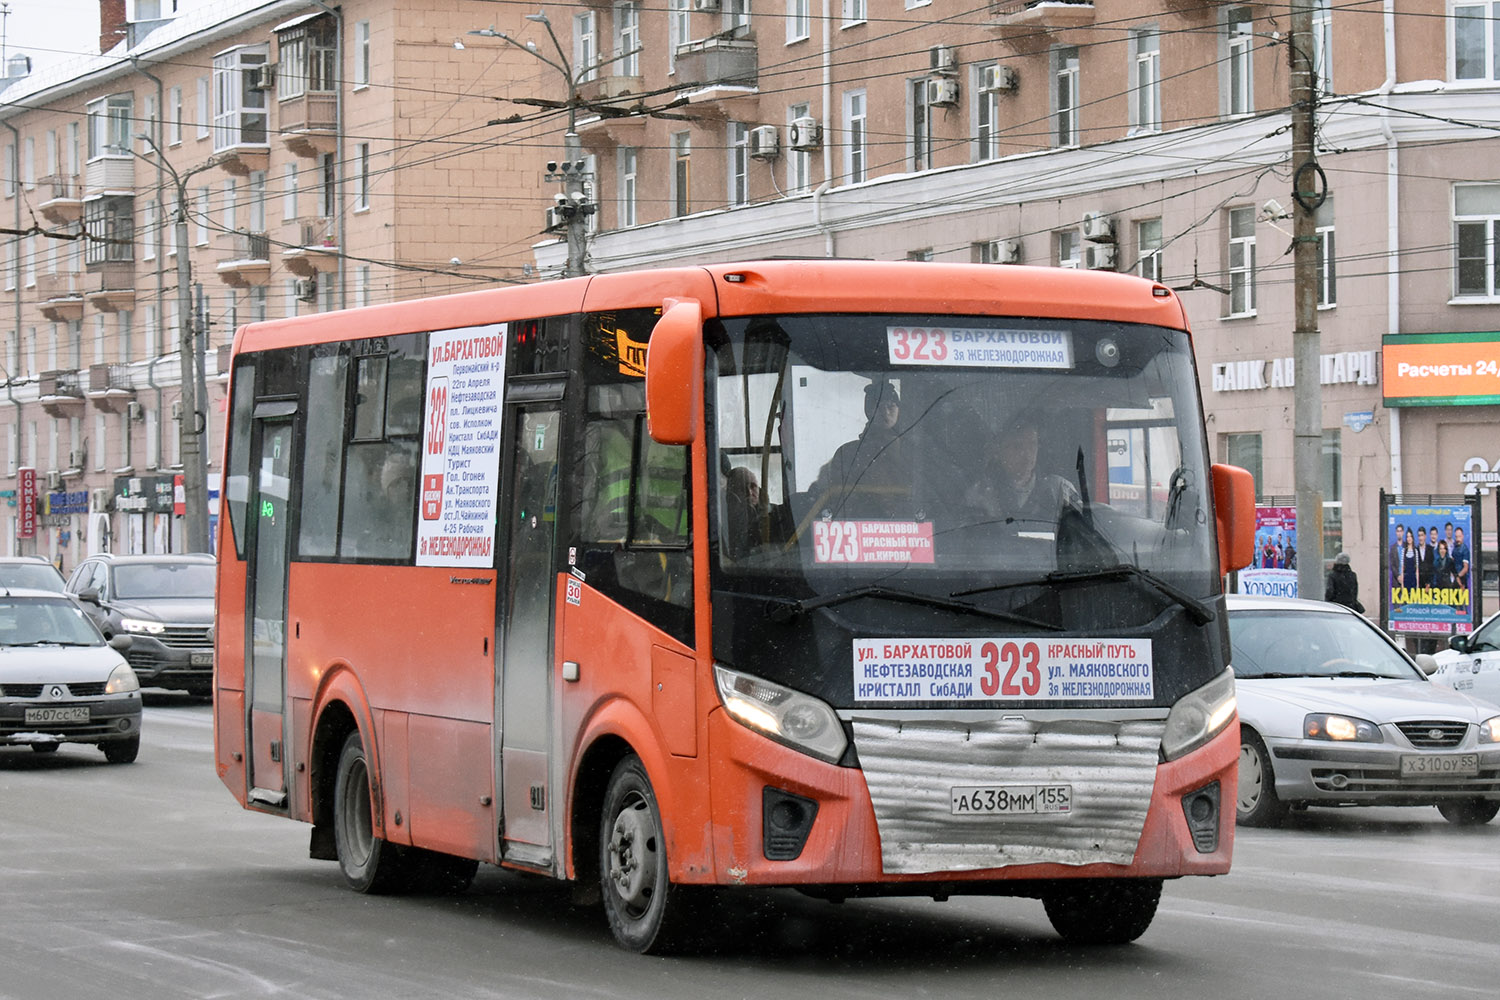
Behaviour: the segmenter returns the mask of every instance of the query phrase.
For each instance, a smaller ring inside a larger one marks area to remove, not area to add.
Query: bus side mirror
[[[694,441],[701,419],[704,388],[704,352],[701,303],[691,299],[666,299],[663,314],[654,328],[648,344],[646,363],[646,403],[649,433],[655,442],[671,445],[686,445]]]
[[[1255,503],[1253,478],[1247,470],[1226,464],[1214,464],[1211,469],[1215,504],[1215,512],[1221,576],[1249,565],[1253,561],[1255,532]]]

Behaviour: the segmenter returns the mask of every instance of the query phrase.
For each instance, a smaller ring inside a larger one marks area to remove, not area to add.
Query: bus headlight
[[[843,727],[833,709],[824,702],[786,687],[716,664],[714,673],[717,692],[727,712],[740,723],[792,748],[830,763],[837,762],[846,749],[847,741]]]
[[[1232,669],[1227,669],[1211,681],[1181,698],[1170,709],[1162,739],[1162,753],[1164,760],[1174,760],[1202,746],[1224,729],[1237,710]]]

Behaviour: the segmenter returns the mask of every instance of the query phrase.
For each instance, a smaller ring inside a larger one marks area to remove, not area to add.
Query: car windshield
[[[215,571],[210,563],[136,563],[119,565],[114,570],[115,597],[124,599],[141,598],[213,598]]]
[[[1310,610],[1237,610],[1230,613],[1232,664],[1237,678],[1290,677],[1370,677],[1409,680],[1423,679],[1423,675],[1366,620],[1353,614]]]
[[[934,594],[1005,586],[1047,575],[1133,566],[1201,597],[1218,589],[1206,456],[1188,336],[1182,331],[1117,322],[1036,320],[976,316],[800,315],[725,319],[712,352],[710,375],[719,533],[717,564],[735,590],[827,594],[875,584]]]
[[[0,587],[11,588],[22,588],[62,592],[65,588],[65,582],[60,572],[49,563],[38,562],[36,563],[13,563],[0,565]]]
[[[26,598],[4,597],[0,599],[0,646],[23,646],[55,643],[75,645],[100,645],[103,641],[102,636],[88,618],[72,601],[65,598]]]

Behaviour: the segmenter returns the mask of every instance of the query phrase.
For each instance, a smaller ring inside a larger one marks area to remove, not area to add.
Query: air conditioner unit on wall
[[[929,51],[930,61],[929,67],[933,72],[948,73],[956,72],[957,67],[956,53],[953,47],[945,45],[937,45],[931,47]]]
[[[815,151],[821,147],[822,128],[816,119],[809,116],[796,118],[791,122],[788,132],[790,148],[797,151]]]
[[[945,78],[932,78],[927,81],[927,103],[932,106],[952,106],[957,105],[959,98],[959,86],[957,80]]]
[[[1084,239],[1093,242],[1113,242],[1115,238],[1115,225],[1113,219],[1101,212],[1086,212],[1082,220],[1082,234]]]
[[[993,64],[981,68],[979,75],[979,87],[981,91],[989,93],[994,92],[1008,92],[1013,91],[1017,88],[1018,78],[1014,69],[1006,65]]]
[[[295,288],[296,297],[302,302],[314,302],[317,297],[317,282],[315,278],[296,279]]]
[[[100,488],[96,488],[91,492],[92,502],[92,509],[96,511],[104,511],[108,509],[110,501],[110,496],[107,490]]]
[[[142,403],[135,401],[131,401],[127,403],[127,416],[132,420],[143,420],[145,411]]]
[[[1021,244],[1019,240],[1012,239],[991,240],[986,246],[986,262],[998,264],[1014,264],[1019,263],[1021,255]]]
[[[63,487],[63,480],[60,471],[49,471],[47,474],[46,485],[49,492],[54,492],[61,491]]]
[[[565,227],[567,220],[559,207],[548,207],[545,213],[544,230],[549,232]]]
[[[701,12],[715,12],[720,10],[721,0],[693,0],[693,10]]]
[[[1113,244],[1098,244],[1085,248],[1084,267],[1093,270],[1114,270],[1117,262],[1117,250]]]
[[[767,160],[773,159],[779,154],[779,131],[774,125],[757,126],[749,131],[749,145],[750,155],[756,159]]]
[[[183,412],[183,405],[181,399],[173,400],[170,405],[170,419],[175,420],[181,420]]]

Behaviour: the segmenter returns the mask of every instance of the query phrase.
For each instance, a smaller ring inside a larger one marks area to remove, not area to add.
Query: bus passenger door
[[[287,793],[284,730],[286,592],[290,537],[289,520],[293,464],[294,420],[292,403],[264,403],[257,407],[254,452],[258,459],[253,478],[254,487],[249,506],[248,565],[248,596],[251,623],[245,660],[248,703],[246,767],[249,801],[261,807],[287,808]]]
[[[502,720],[499,769],[504,823],[500,856],[508,860],[549,871],[553,864],[550,815],[554,805],[549,796],[549,751],[552,727],[552,649],[559,455],[561,383],[554,387],[534,384],[522,387],[536,402],[525,402],[515,390],[507,424],[515,434],[510,443],[511,488],[500,515],[506,519],[507,562],[496,576],[504,582],[502,648],[497,681],[497,718]],[[545,402],[539,389],[555,398]]]

